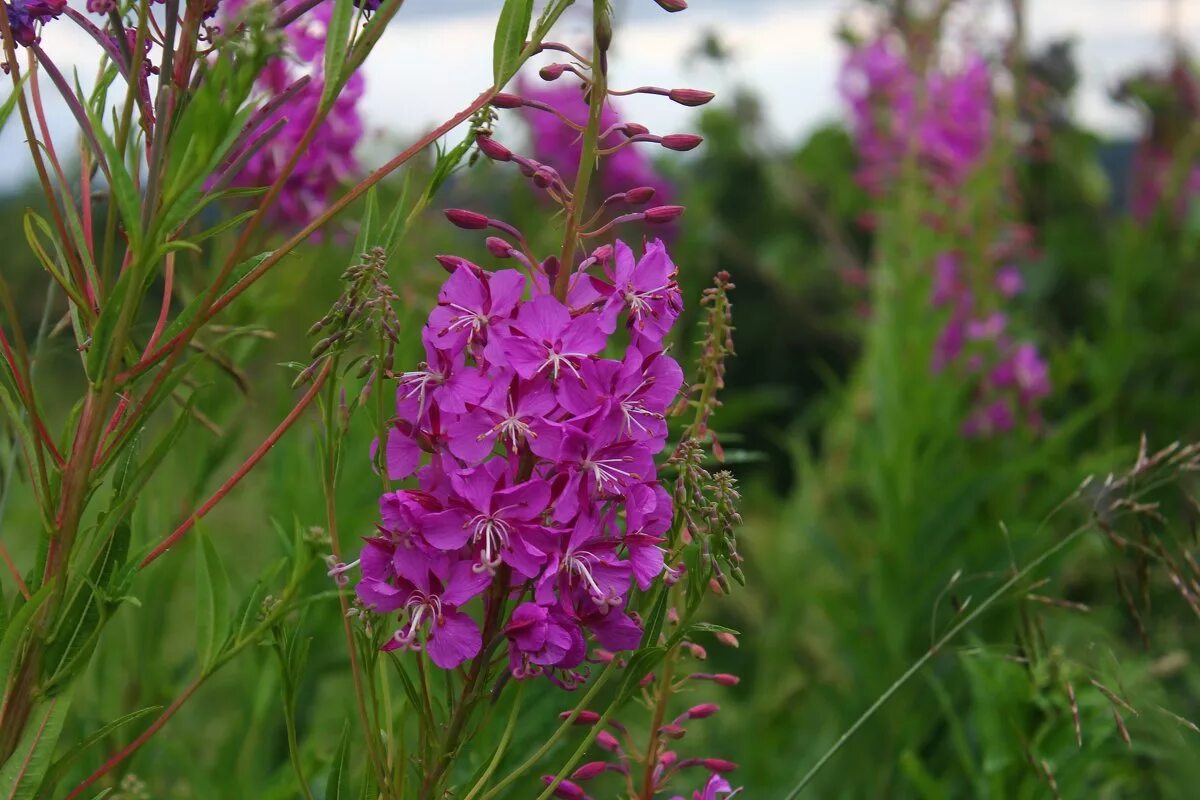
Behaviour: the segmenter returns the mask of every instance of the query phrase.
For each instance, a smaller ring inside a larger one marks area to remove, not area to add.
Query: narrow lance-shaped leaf
[[[70,702],[68,696],[59,696],[39,706],[31,716],[16,749],[0,769],[0,800],[31,800],[36,797],[43,778],[47,771],[64,722]]]
[[[532,18],[533,0],[506,0],[499,17],[495,33],[493,59],[494,79],[496,87],[503,87],[516,71]]]
[[[203,669],[206,673],[215,663],[223,650],[229,625],[227,576],[211,538],[202,531],[197,531],[197,601],[197,649]]]

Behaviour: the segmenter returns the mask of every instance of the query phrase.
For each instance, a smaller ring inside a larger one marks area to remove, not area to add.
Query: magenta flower
[[[408,616],[407,628],[399,628],[383,649],[424,649],[436,665],[451,670],[479,653],[482,643],[479,627],[470,616],[456,609],[487,588],[487,576],[474,571],[469,563],[440,556],[429,557],[417,550],[397,548],[391,561],[394,572],[390,581],[367,577],[367,564],[363,564],[364,578],[356,589],[359,599],[370,608],[382,612],[404,609]]]
[[[673,325],[681,310],[681,295],[675,279],[677,271],[660,239],[647,244],[643,257],[635,262],[632,250],[621,241],[615,246],[615,261],[611,285],[595,280],[593,284],[606,299],[601,313],[607,333],[614,330],[618,316],[623,312],[628,314],[628,323],[631,329],[658,344]]]
[[[593,313],[583,314],[573,319],[568,308],[550,295],[540,295],[520,307],[507,335],[493,337],[486,351],[488,358],[498,364],[509,366],[526,380],[539,376],[546,377],[556,384],[563,378],[579,380],[581,361],[602,350],[607,337],[601,327],[599,315]]]
[[[546,555],[535,544],[545,538],[538,523],[545,512],[550,498],[550,486],[542,480],[531,480],[505,488],[505,467],[502,459],[494,459],[485,466],[454,473],[449,480],[454,492],[443,511],[427,516],[421,521],[422,535],[429,544],[440,550],[455,551],[470,543],[475,554],[475,570],[492,574],[501,563],[506,563],[527,578],[536,577]]]
[[[438,305],[430,315],[429,327],[432,332],[432,341],[438,348],[461,349],[465,346],[486,344],[489,328],[495,321],[508,319],[522,296],[525,286],[525,277],[515,270],[504,270],[488,273],[472,266],[461,266],[453,272],[439,293]]]
[[[660,352],[645,355],[630,347],[623,362],[601,359],[585,362],[581,369],[582,381],[564,386],[559,400],[564,408],[581,417],[589,417],[587,424],[588,430],[600,437],[609,439],[626,438],[634,441],[665,440],[667,433],[665,413],[679,393],[683,380],[683,371],[674,359]]]

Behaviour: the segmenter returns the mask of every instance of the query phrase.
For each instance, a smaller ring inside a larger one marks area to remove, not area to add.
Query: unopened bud
[[[580,766],[571,776],[572,779],[578,781],[585,781],[593,779],[608,770],[610,766],[607,762],[599,761],[593,761]]]
[[[587,795],[582,788],[568,780],[562,780],[558,785],[553,792],[553,796],[562,800],[586,800]],[[542,777],[542,781],[545,785],[549,786],[554,783],[555,776],[546,775]]]
[[[461,267],[465,267],[470,263],[458,256],[450,255],[438,255],[434,258],[447,272],[452,274]]]
[[[485,239],[485,245],[488,251],[496,258],[505,259],[511,257],[513,252],[513,248],[511,244],[501,238],[493,236],[490,236]]]
[[[647,210],[644,214],[645,219],[648,223],[655,224],[663,224],[671,222],[680,216],[685,210],[683,206],[673,205],[655,207]]]
[[[724,631],[716,632],[715,636],[718,641],[723,644],[730,647],[737,648],[740,646],[738,638],[734,634]]]
[[[561,77],[568,65],[563,63],[552,63],[541,68],[539,74],[542,79],[549,82],[554,81]]]
[[[591,256],[598,261],[605,261],[611,257],[613,253],[613,247],[609,244],[604,244],[592,251]]]
[[[668,98],[679,104],[690,107],[695,107],[704,105],[711,101],[714,97],[714,93],[693,89],[673,89],[668,92]]]
[[[704,719],[715,714],[719,711],[719,705],[711,703],[705,703],[690,708],[686,713],[688,718],[693,720],[700,719]]]
[[[506,93],[497,93],[492,98],[491,105],[497,108],[506,109],[513,109],[522,107],[524,103],[523,99],[517,95]]]
[[[621,128],[622,132],[628,137],[632,137],[640,135],[645,135],[649,133],[649,129],[645,126],[639,123],[627,122]]]
[[[699,660],[705,660],[707,657],[707,653],[705,648],[699,644],[688,642],[685,646],[689,649],[693,657]]]
[[[661,145],[666,148],[674,151],[683,152],[689,151],[695,148],[701,144],[703,140],[701,136],[693,134],[673,134],[662,137]]]
[[[666,619],[671,625],[676,625],[680,622],[680,617],[677,609],[673,607],[667,609]]]
[[[444,213],[447,218],[450,222],[458,227],[469,230],[478,230],[487,228],[489,224],[489,220],[487,216],[479,213],[463,209],[447,209]]]
[[[600,714],[593,711],[583,710],[578,713],[574,722],[577,725],[595,725],[600,719]],[[559,718],[564,720],[569,719],[571,712],[569,711],[560,712]]]
[[[601,730],[597,735],[595,740],[598,746],[610,752],[616,753],[621,749],[619,741],[612,734],[607,731]]]
[[[677,740],[682,738],[686,735],[686,731],[682,726],[675,724],[667,724],[659,728],[659,734],[669,739]]]
[[[645,186],[635,188],[625,192],[624,197],[625,202],[632,205],[640,205],[649,202],[655,194],[655,189],[652,187]]]
[[[476,140],[477,147],[484,155],[491,159],[503,162],[511,161],[512,157],[512,152],[489,136],[479,135]]]
[[[686,0],[655,0],[656,4],[666,11],[672,13],[686,10],[688,6]]]
[[[654,682],[655,678],[654,673],[649,673],[641,679],[638,684],[639,688],[643,688],[650,685]]]
[[[702,680],[711,681],[725,687],[732,687],[740,684],[740,678],[735,675],[724,673],[711,674],[709,673],[693,673],[688,677],[693,680]]]
[[[722,759],[710,758],[706,758],[701,760],[702,765],[711,772],[722,773],[733,772],[738,766],[733,762]]]

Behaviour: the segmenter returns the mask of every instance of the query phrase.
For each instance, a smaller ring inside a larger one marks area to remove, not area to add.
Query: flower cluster
[[[258,79],[258,87],[266,98],[287,98],[269,113],[256,118],[256,132],[265,132],[265,143],[253,142],[246,147],[257,147],[231,182],[240,187],[259,187],[272,185],[303,140],[306,130],[318,111],[323,91],[323,56],[327,28],[333,12],[333,3],[318,3],[286,26],[283,53],[270,61]],[[270,215],[282,227],[302,227],[324,210],[333,191],[359,168],[354,152],[365,130],[357,107],[365,88],[362,74],[353,73],[334,101],[328,115],[304,147]],[[234,3],[227,3],[226,12],[235,11]],[[280,8],[285,11],[296,3],[286,3]]]
[[[521,599],[503,624],[512,674],[519,679],[545,673],[570,686],[587,654],[586,631],[609,652],[637,648],[643,632],[624,607],[632,583],[646,590],[664,570],[664,554],[659,545],[673,518],[671,498],[656,481],[655,457],[668,437],[664,414],[682,385],[682,369],[663,349],[663,339],[682,309],[675,268],[661,240],[648,243],[640,259],[621,241],[597,248],[572,276],[564,303],[549,290],[554,276],[546,271],[486,270],[455,256],[441,259],[450,272],[422,334],[427,359],[416,369],[399,375],[395,417],[384,445],[388,478],[399,481],[416,474],[418,487],[387,493],[381,499],[382,524],[363,549],[358,598],[380,613],[400,612],[404,621],[385,648],[424,649],[436,665],[450,669],[480,653],[481,627],[462,609],[471,599],[491,588],[495,597]],[[450,212],[461,225],[482,215]],[[616,358],[604,358],[605,348],[621,350]]]
[[[881,193],[893,180],[910,151],[941,187],[959,186],[980,162],[990,143],[993,117],[990,76],[984,59],[971,55],[959,71],[948,71],[931,67],[923,72],[916,69],[895,39],[883,35],[849,53],[839,80],[840,90],[850,108],[852,126],[861,165],[857,178],[870,192]]]
[[[62,14],[67,5],[66,0],[13,0],[4,4],[13,38],[17,44],[28,47],[40,42],[40,26]]]
[[[932,299],[935,308],[949,308],[949,317],[935,344],[932,367],[939,371],[956,364],[973,381],[973,409],[964,424],[964,433],[969,436],[984,436],[1009,432],[1023,421],[1034,429],[1040,426],[1039,404],[1051,391],[1047,365],[1033,342],[1014,338],[1008,330],[1008,317],[999,307],[1023,289],[1023,279],[1018,269],[1010,264],[990,275],[990,286],[972,280],[963,257],[957,252],[944,252],[935,259]]]

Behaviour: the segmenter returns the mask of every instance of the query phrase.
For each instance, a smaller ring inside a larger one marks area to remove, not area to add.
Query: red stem
[[[194,512],[144,558],[139,565],[139,570],[145,568],[168,550],[184,536],[190,529],[224,498],[267,453],[296,421],[317,395],[329,374],[331,362],[327,362],[321,372],[317,375],[309,389],[292,410],[254,452],[199,509]]]
[[[29,410],[31,419],[34,424],[37,434],[60,469],[65,465],[65,461],[55,446],[53,440],[35,409],[32,394],[28,389],[17,366],[16,359],[9,342],[2,328],[0,328],[0,344],[17,388],[19,394]]]
[[[148,728],[128,745],[112,756],[103,765],[77,786],[66,796],[65,800],[73,800],[90,786],[133,754],[165,724],[203,683],[204,675],[195,679],[184,691]]]
[[[7,548],[0,541],[0,555],[15,582],[18,589],[26,601],[31,600],[31,594],[27,586],[23,580]]]

